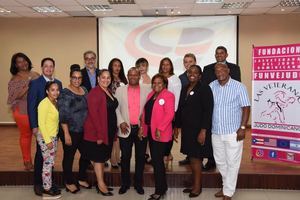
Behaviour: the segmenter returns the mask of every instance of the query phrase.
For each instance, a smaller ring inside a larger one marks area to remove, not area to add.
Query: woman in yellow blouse
[[[59,95],[59,86],[56,82],[51,81],[47,82],[45,90],[46,90],[47,97],[43,99],[40,103],[38,107],[38,118],[39,132],[37,135],[37,140],[40,146],[42,151],[43,161],[43,165],[42,176],[44,192],[43,196],[49,196],[57,198],[60,198],[60,194],[56,190],[52,190],[52,180],[51,176],[54,163],[57,146],[57,137],[59,126],[59,114],[57,108],[57,99]]]

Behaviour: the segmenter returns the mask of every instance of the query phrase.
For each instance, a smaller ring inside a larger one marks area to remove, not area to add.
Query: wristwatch
[[[241,126],[240,129],[245,130],[247,128],[245,126]]]

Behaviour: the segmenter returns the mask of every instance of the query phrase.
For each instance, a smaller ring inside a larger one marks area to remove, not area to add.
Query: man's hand
[[[129,130],[128,132],[129,125],[125,122],[124,122],[120,124],[121,133],[125,135],[126,134],[128,134]]]
[[[143,137],[144,131],[142,126],[140,126],[138,132],[138,136],[140,140],[143,140]]]
[[[237,136],[236,140],[239,141],[241,141],[245,139],[245,135],[246,131],[247,130],[239,128],[237,132]]]
[[[156,128],[155,134],[155,138],[158,140],[160,140],[160,131],[157,129]]]

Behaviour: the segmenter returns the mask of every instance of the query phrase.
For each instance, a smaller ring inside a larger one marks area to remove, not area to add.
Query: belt
[[[139,125],[137,124],[130,124],[131,129],[135,129],[139,128]]]

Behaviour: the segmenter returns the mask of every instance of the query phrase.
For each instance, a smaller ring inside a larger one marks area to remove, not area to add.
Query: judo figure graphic
[[[285,115],[284,111],[286,107],[287,108],[289,104],[292,104],[297,100],[293,97],[288,97],[286,93],[283,91],[279,91],[281,90],[274,92],[274,99],[269,99],[267,100],[268,108],[264,111],[261,113],[261,117],[266,117],[272,120],[277,124],[284,124],[285,122]]]

